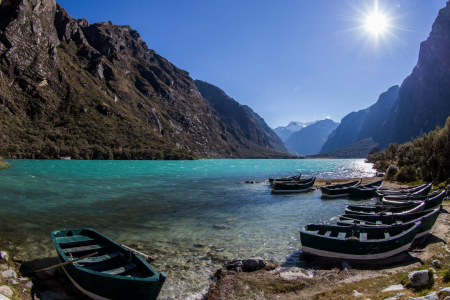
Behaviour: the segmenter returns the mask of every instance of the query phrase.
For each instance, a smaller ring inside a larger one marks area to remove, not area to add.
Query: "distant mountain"
[[[287,145],[291,147],[300,155],[307,155],[318,154],[321,148],[325,142],[332,131],[336,129],[339,124],[329,119],[318,121],[294,133],[290,136],[286,142]]]
[[[368,108],[357,112],[352,112],[343,118],[339,126],[328,138],[328,139],[321,149],[320,153],[327,153],[351,145],[368,138],[374,140],[377,133],[386,121],[390,111],[398,96],[399,86],[393,86],[385,92],[381,94],[377,102]]]
[[[444,126],[446,119],[450,114],[450,3],[447,2],[446,7],[440,10],[438,15],[433,25],[428,39],[421,44],[418,61],[410,76],[405,79],[400,88],[398,99],[391,110],[388,118],[383,126],[374,138],[380,145],[383,148],[390,143],[403,143],[409,141],[413,138],[433,130],[438,126]]]
[[[273,131],[281,138],[283,142],[286,142],[289,137],[294,133],[299,131],[304,128],[315,123],[318,121],[306,122],[300,122],[292,121],[286,126],[280,126],[274,129]]]
[[[255,145],[264,147],[268,149],[276,150],[280,152],[287,153],[282,141],[276,135],[267,125],[261,117],[248,107],[245,107],[230,97],[221,89],[211,84],[195,79],[194,83],[205,101],[213,110],[216,116],[219,117],[226,126],[224,129],[232,134],[235,139],[243,143],[246,139]]]
[[[342,148],[337,150],[322,154],[308,156],[308,158],[365,158],[368,156],[369,152],[378,146],[378,144],[374,142],[372,138],[367,138],[356,143]]]

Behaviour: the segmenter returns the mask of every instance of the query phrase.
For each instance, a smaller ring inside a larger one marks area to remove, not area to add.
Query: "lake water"
[[[192,161],[71,161],[49,160],[7,160],[13,167],[0,171],[0,246],[12,250],[26,260],[57,256],[50,238],[50,232],[57,229],[93,228],[121,243],[135,246],[141,251],[158,257],[152,264],[157,271],[164,271],[169,275],[158,299],[194,299],[204,293],[211,282],[211,277],[222,261],[237,258],[261,257],[287,266],[297,263],[290,255],[301,248],[299,240],[299,231],[305,224],[315,222],[329,222],[334,217],[343,213],[344,205],[352,202],[346,199],[322,200],[320,191],[294,195],[276,195],[271,193],[267,179],[271,177],[290,176],[300,173],[325,178],[358,178],[375,175],[371,164],[367,164],[362,160],[223,160],[216,159]],[[244,184],[249,180],[262,182],[257,184]]]

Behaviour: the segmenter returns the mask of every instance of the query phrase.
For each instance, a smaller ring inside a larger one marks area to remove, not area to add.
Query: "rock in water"
[[[225,265],[228,270],[234,270],[239,273],[240,272],[250,272],[258,270],[263,268],[267,266],[267,262],[261,258],[251,258],[249,259],[237,259],[230,262],[227,262]]]

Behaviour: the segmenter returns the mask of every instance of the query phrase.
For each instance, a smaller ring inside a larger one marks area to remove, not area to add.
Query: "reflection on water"
[[[159,299],[191,299],[205,290],[209,286],[211,274],[226,260],[234,258],[262,257],[280,263],[285,263],[287,257],[300,248],[299,229],[306,224],[313,222],[329,222],[334,216],[343,213],[344,205],[351,201],[345,199],[326,201],[320,199],[320,191],[296,195],[272,195],[267,181],[268,177],[299,174],[312,175],[324,178],[341,178],[370,176],[374,174],[370,164],[365,164],[363,160],[209,160],[187,161],[98,161],[8,160],[14,167],[0,172],[0,220],[0,247],[9,247],[26,260],[56,256],[49,234],[51,230],[90,227],[123,244],[133,245],[141,251],[158,257],[152,264],[157,271],[165,271],[168,275]],[[261,184],[242,184],[247,180],[261,181]]]

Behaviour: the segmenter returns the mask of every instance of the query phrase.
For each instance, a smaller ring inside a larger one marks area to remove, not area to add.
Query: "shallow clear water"
[[[194,299],[208,287],[212,273],[220,266],[222,261],[237,258],[261,257],[281,264],[292,265],[296,261],[288,257],[300,248],[299,231],[305,224],[313,222],[328,222],[337,215],[343,213],[344,205],[350,203],[348,199],[330,200],[321,200],[321,191],[295,195],[273,195],[266,180],[270,177],[291,176],[299,173],[325,178],[355,178],[373,176],[374,170],[362,160],[209,160],[187,161],[70,161],[48,160],[8,160],[12,168],[0,171],[0,243],[4,248],[11,241],[15,250],[25,260],[56,256],[49,234],[51,230],[90,227],[121,243],[135,246],[141,251],[158,257],[152,264],[157,271],[163,271],[169,274],[159,299]],[[243,184],[249,180],[261,182],[257,184]]]

